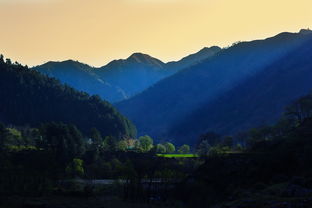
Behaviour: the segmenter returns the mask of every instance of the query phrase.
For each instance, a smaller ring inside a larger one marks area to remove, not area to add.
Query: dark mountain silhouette
[[[274,37],[263,40],[259,40],[248,42],[242,42],[222,51],[198,64],[185,69],[168,78],[161,81],[142,93],[130,99],[117,104],[117,107],[136,124],[140,134],[148,134],[157,138],[171,138],[171,136],[183,136],[173,129],[173,126],[184,122],[190,124],[187,120],[193,112],[198,116],[197,109],[202,109],[217,98],[232,89],[238,86],[243,82],[262,72],[265,73],[269,66],[300,46],[312,36],[303,32],[299,33],[282,33]],[[193,126],[201,126],[196,133],[210,128],[205,123],[201,124],[192,118]],[[224,120],[224,124],[233,118],[230,116]],[[175,137],[171,139],[182,140],[182,138]],[[220,120],[218,125],[223,125],[222,120]],[[178,129],[183,128],[183,124],[180,125]],[[220,130],[220,133],[225,133],[225,130]],[[261,99],[254,102],[261,103]],[[241,124],[237,123],[235,128]],[[217,107],[213,110],[218,111]],[[270,80],[273,82],[277,80]]]
[[[135,53],[126,59],[114,60],[105,66],[98,68],[93,68],[88,65],[73,61],[70,60],[62,62],[49,62],[40,66],[34,67],[34,69],[51,77],[54,77],[67,84],[79,90],[84,91],[90,94],[98,94],[104,99],[113,102],[119,101],[130,97],[144,90],[163,78],[167,77],[186,67],[188,67],[214,55],[222,49],[216,47],[205,48],[200,51],[199,52],[186,57],[176,62],[170,62],[166,64],[159,60],[148,55],[140,53]]]
[[[86,92],[90,94],[96,94],[108,100],[117,100],[124,96],[123,95],[122,92],[99,77],[95,72],[96,69],[88,65],[76,61],[68,60],[61,62],[48,62],[42,65],[32,68],[38,71],[49,76],[50,77],[54,77],[58,79],[63,83],[65,83],[73,87],[78,90]]]
[[[136,136],[136,130],[132,123],[122,115],[109,103],[101,100],[98,96],[90,96],[85,93],[79,92],[70,87],[61,84],[56,79],[45,76],[36,71],[23,66],[19,64],[13,64],[9,61],[4,62],[2,55],[0,58],[0,97],[2,98],[0,104],[0,121],[8,125],[12,124],[19,126],[37,126],[44,122],[61,122],[74,124],[85,133],[89,133],[90,129],[94,127],[101,131],[103,135],[110,136],[114,136],[118,138],[125,136]]]

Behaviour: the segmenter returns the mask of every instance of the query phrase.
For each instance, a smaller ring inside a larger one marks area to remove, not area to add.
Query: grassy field
[[[199,157],[198,155],[194,154],[157,154],[158,157],[174,158],[190,158]]]

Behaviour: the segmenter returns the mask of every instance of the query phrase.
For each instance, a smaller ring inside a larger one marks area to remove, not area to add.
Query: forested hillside
[[[90,96],[85,93],[79,92],[72,88],[62,84],[58,81],[52,78],[42,75],[38,72],[27,68],[17,63],[13,64],[8,58],[5,62],[2,55],[0,61],[0,94],[1,98],[0,107],[0,121],[9,124],[25,126],[25,125],[36,126],[44,122],[52,122],[50,121],[69,123],[75,124],[78,128],[87,133],[94,127],[101,131],[104,136],[113,136],[119,138],[123,136],[128,136],[132,137],[136,135],[136,130],[133,124],[116,110],[112,105],[107,102],[102,100],[97,96]]]

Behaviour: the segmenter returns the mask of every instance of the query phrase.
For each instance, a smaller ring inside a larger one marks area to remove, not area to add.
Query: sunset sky
[[[160,0],[0,0],[0,17],[1,21],[0,38],[0,52],[11,59],[31,66],[41,64],[50,60],[59,61],[69,59],[77,60],[95,66],[101,66],[114,59],[126,58],[134,52],[142,52],[158,58],[164,61],[177,60],[184,56],[197,51],[206,46],[218,45],[222,47],[237,41],[244,40],[260,39],[271,36],[283,31],[297,32],[301,28],[312,27],[312,0],[306,0]]]

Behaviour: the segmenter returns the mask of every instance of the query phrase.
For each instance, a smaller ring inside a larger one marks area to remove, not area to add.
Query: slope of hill
[[[265,69],[249,79],[241,83],[236,87],[216,98],[211,102],[207,102],[199,108],[187,115],[178,123],[173,125],[167,134],[174,138],[181,138],[179,142],[190,141],[205,132],[214,131],[230,135],[253,128],[274,123],[282,114],[290,103],[302,96],[312,91],[312,39],[307,42],[284,57],[276,61]]]
[[[136,130],[132,123],[119,113],[112,105],[107,102],[103,101],[97,96],[90,96],[85,93],[79,92],[67,86],[61,84],[56,80],[40,74],[39,72],[29,69],[18,64],[11,64],[10,61],[4,62],[2,57],[0,60],[0,97],[2,98],[0,102],[0,121],[9,124],[25,126],[25,125],[36,126],[43,122],[49,122],[53,121],[58,122],[70,123],[74,124],[86,133],[93,127],[99,129],[103,134],[107,136],[111,135],[119,138],[125,135],[130,136],[135,136]]]
[[[181,69],[186,68],[199,63],[200,62],[208,58],[213,56],[217,53],[221,51],[221,48],[217,46],[213,46],[209,48],[207,46],[196,53],[190,55],[185,57],[178,61],[168,62],[166,65],[168,69],[172,71],[172,74],[180,70]]]
[[[216,47],[205,48],[200,51],[199,52],[186,57],[176,62],[170,62],[166,64],[159,60],[148,55],[140,53],[135,53],[126,59],[115,60],[104,66],[99,68],[94,68],[84,64],[70,60],[62,62],[49,62],[40,66],[34,67],[34,69],[51,77],[57,78],[62,82],[67,84],[79,90],[92,94],[100,95],[102,98],[111,102],[116,102],[130,97],[144,90],[154,84],[158,81],[175,73],[183,68],[188,67],[214,55],[222,49]]]
[[[242,42],[222,51],[198,64],[185,69],[168,78],[161,81],[149,89],[138,95],[117,105],[117,107],[135,123],[139,131],[139,134],[148,134],[157,138],[173,136],[168,134],[173,125],[182,121],[188,119],[188,115],[205,105],[224,93],[237,86],[245,80],[266,69],[270,65],[293,50],[298,47],[311,37],[311,34],[301,33],[282,33],[274,37],[263,40],[259,40],[248,42]],[[192,120],[196,123],[193,126],[199,122]]]

